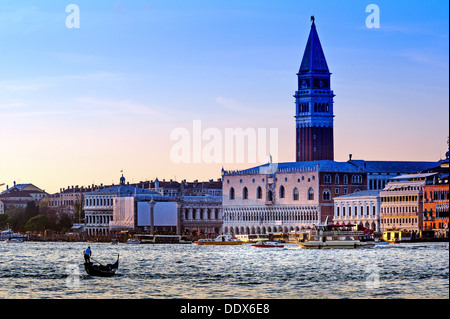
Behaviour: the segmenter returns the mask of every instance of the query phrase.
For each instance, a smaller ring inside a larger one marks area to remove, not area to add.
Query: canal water
[[[154,245],[139,245],[90,243],[94,259],[105,263],[113,263],[120,253],[120,263],[117,275],[111,278],[88,277],[83,266],[83,252],[88,243],[54,243],[24,242],[24,243],[0,243],[0,299],[44,299],[48,298],[81,299],[161,299],[193,298],[198,299],[287,299],[337,299],[350,298],[359,299],[416,298],[449,299],[449,258],[448,243],[417,243],[386,245],[368,249],[346,250],[310,250],[300,249],[294,244],[288,244],[282,249],[258,249],[246,244],[241,246]]]

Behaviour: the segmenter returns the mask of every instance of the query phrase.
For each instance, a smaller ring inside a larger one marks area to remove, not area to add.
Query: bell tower
[[[296,116],[296,162],[323,160],[334,160],[334,134],[333,129],[334,123],[333,102],[334,94],[331,89],[330,82],[331,74],[328,67],[316,29],[314,17],[311,17],[311,29],[298,75],[298,91],[295,92]]]

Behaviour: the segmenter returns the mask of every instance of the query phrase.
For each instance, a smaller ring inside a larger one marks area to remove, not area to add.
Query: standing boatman
[[[92,252],[90,248],[90,246],[88,246],[88,248],[84,251],[84,255],[85,261],[86,263],[90,263],[90,258],[92,254]]]

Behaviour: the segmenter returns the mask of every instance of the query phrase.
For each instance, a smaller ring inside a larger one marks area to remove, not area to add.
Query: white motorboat
[[[278,242],[274,241],[270,241],[266,239],[258,239],[257,242],[251,245],[252,247],[261,248],[284,248],[284,245]]]
[[[14,233],[11,229],[9,229],[2,231],[0,234],[0,240],[6,243],[21,243],[24,241],[25,237],[24,235],[18,233]]]
[[[139,244],[141,243],[139,239],[133,238],[131,238],[127,240],[127,244]]]
[[[325,223],[323,224],[315,225],[313,230],[307,233],[303,234],[302,239],[295,241],[300,248],[313,249],[351,249],[375,247],[375,242],[373,236],[367,232],[352,229],[357,225],[349,225],[329,224]]]
[[[212,239],[199,239],[199,240],[195,242],[195,244],[200,245],[242,245],[244,242],[237,238],[233,237],[229,235],[221,235],[216,238]]]

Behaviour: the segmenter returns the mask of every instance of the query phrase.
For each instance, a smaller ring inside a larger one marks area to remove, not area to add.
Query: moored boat
[[[0,234],[0,240],[6,243],[21,243],[24,241],[25,237],[25,236],[18,233],[14,233],[11,229],[9,229],[2,231]]]
[[[130,238],[127,240],[127,244],[140,244],[141,242],[139,239],[135,238]]]
[[[264,240],[265,239],[260,239],[262,240],[259,240],[255,243],[251,245],[252,247],[261,248],[284,248],[284,245],[279,243],[279,242]]]
[[[411,233],[409,232],[397,230],[387,230],[389,231],[384,231],[382,237],[383,240],[392,244],[403,242],[411,242]]]
[[[199,239],[199,240],[195,242],[195,244],[200,245],[242,245],[244,242],[236,238],[229,235],[221,235],[213,239]]]
[[[351,229],[357,225],[349,225],[329,224],[325,223],[325,224],[314,225],[314,229],[307,233],[303,234],[302,240],[295,241],[300,248],[313,249],[346,249],[367,248],[376,246],[372,235],[364,231],[359,231]]]
[[[186,237],[179,235],[157,235],[141,234],[137,234],[136,233],[135,238],[139,239],[141,244],[192,244],[192,241],[187,239]]]

